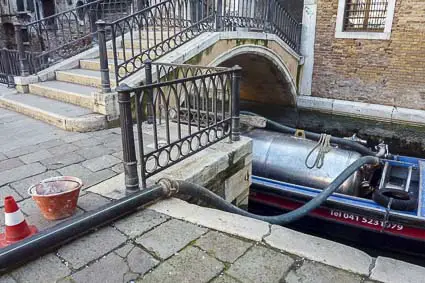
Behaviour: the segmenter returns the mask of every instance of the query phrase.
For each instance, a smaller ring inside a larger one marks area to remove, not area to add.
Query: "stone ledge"
[[[374,280],[385,282],[391,282],[397,283],[401,282],[406,283],[413,283],[423,281],[425,277],[425,267],[422,267],[401,261],[395,259],[384,257],[378,257],[376,260],[375,265],[371,272],[370,278]]]
[[[270,226],[269,223],[246,217],[210,208],[202,207],[188,203],[180,199],[172,198],[171,199],[163,200],[150,206],[149,209],[153,210],[171,217],[179,219],[232,235],[256,241],[263,241],[268,245],[275,249],[320,263],[350,272],[369,277],[373,280],[385,282],[418,282],[418,278],[423,278],[425,275],[425,268],[389,258],[378,257],[374,266],[373,258],[361,251],[351,247],[324,239],[305,234],[283,227],[275,225]]]
[[[366,119],[383,121],[389,123],[404,124],[416,126],[425,126],[425,111],[421,110],[375,104],[351,101],[333,99],[308,96],[297,96],[297,108],[304,109],[313,110],[326,113],[330,113],[333,115],[339,115],[356,117]]]
[[[173,198],[161,201],[148,208],[175,218],[183,220],[209,228],[224,232],[233,235],[256,241],[261,241],[264,236],[269,232],[269,224],[265,222],[218,210],[210,208],[206,208],[191,204],[179,199]]]
[[[270,234],[264,238],[264,241],[271,246],[287,252],[293,254],[318,262],[363,275],[369,275],[369,269],[372,263],[372,258],[368,255],[360,250],[321,238],[305,234],[279,226],[273,225]]]

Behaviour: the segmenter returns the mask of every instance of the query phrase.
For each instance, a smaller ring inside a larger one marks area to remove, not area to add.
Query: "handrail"
[[[20,64],[18,64],[22,76],[36,73],[64,59],[75,55],[99,43],[101,67],[105,80],[102,84],[102,89],[106,92],[110,91],[109,72],[111,60],[113,64],[114,78],[117,84],[138,71],[144,68],[144,61],[157,59],[206,31],[233,30],[240,28],[246,28],[250,30],[274,33],[298,54],[300,49],[301,25],[285,8],[279,0],[218,0],[214,1],[198,0],[152,0],[152,5],[134,12],[135,0],[129,0],[125,3],[121,0],[97,0],[27,24],[16,24],[16,39]],[[112,57],[108,58],[106,40],[112,40]]]
[[[147,178],[183,160],[215,143],[228,137],[233,141],[238,141],[240,136],[239,125],[239,105],[241,68],[237,67],[229,68],[214,68],[167,64],[165,68],[172,67],[175,74],[172,78],[163,77],[153,83],[153,67],[157,67],[157,71],[163,67],[161,63],[153,64],[147,60],[145,64],[146,81],[145,85],[134,88],[123,85],[117,88],[120,108],[120,116],[123,147],[123,159],[126,175],[126,187],[128,192],[139,190],[138,177],[138,160],[140,165],[141,184],[145,189]],[[133,96],[137,122],[136,124],[139,150],[139,157],[137,159],[136,154],[132,118],[132,100]],[[153,144],[150,150],[144,147],[145,140],[143,128],[149,126],[153,137]]]

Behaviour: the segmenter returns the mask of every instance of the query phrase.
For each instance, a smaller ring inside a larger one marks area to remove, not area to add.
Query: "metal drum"
[[[256,129],[244,134],[253,139],[253,174],[259,176],[299,185],[322,189],[326,188],[345,168],[361,157],[361,154],[353,151],[341,149],[333,147],[330,152],[325,154],[323,167],[319,168],[308,169],[305,164],[306,157],[317,143],[311,140],[296,137],[286,134],[258,129]],[[362,180],[361,172],[357,171],[339,188],[338,192],[345,194],[359,196],[359,187]],[[317,156],[314,153],[312,157]]]

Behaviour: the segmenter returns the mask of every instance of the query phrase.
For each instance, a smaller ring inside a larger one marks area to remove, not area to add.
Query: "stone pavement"
[[[201,207],[176,199],[169,199],[139,210],[133,214],[97,231],[60,248],[55,252],[42,257],[0,277],[0,282],[91,282],[95,283],[114,282],[210,282],[217,283],[264,282],[313,283],[342,282],[346,283],[357,282],[423,282],[425,268],[382,257],[374,259],[356,249],[304,234],[256,220],[208,208]]]
[[[55,127],[14,112],[0,108],[0,199],[7,195],[12,195],[19,203],[24,214],[31,217],[38,209],[27,193],[29,186],[49,177],[64,175],[77,176],[83,180],[85,190],[96,184],[112,177],[123,171],[121,162],[122,154],[121,136],[119,128],[90,133],[76,133],[63,131]],[[80,212],[92,208],[93,205],[107,201],[94,194],[87,194],[83,191],[79,202]],[[56,223],[48,223],[41,217],[33,217],[28,220],[36,225],[45,227]],[[3,212],[0,222],[3,226]]]

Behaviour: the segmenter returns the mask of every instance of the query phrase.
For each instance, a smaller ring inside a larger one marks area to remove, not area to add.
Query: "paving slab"
[[[168,216],[149,209],[144,209],[132,214],[125,218],[114,223],[114,226],[129,237],[134,238],[148,231],[166,221],[171,218]]]
[[[224,269],[224,265],[216,259],[195,247],[188,247],[180,253],[163,263],[151,272],[145,275],[142,279],[136,282],[150,282],[173,283],[179,282],[192,283],[197,283],[208,282],[220,273]]]
[[[415,265],[394,259],[385,257],[378,256],[376,261],[371,273],[370,278],[374,280],[391,283],[396,283],[400,282],[407,283],[415,283],[424,282],[425,274],[425,267]]]
[[[77,205],[82,209],[86,211],[88,211],[93,210],[102,206],[110,202],[111,201],[103,197],[93,193],[88,193],[84,195],[80,197],[79,197]]]
[[[59,279],[65,277],[69,275],[71,271],[58,257],[53,254],[49,254],[42,257],[35,261],[30,262],[23,266],[15,270],[11,273],[13,277],[19,282],[37,283],[54,282]]]
[[[70,153],[65,153],[53,156],[53,157],[42,160],[40,162],[48,168],[48,169],[53,170],[59,169],[69,165],[79,163],[85,160],[85,158],[73,152],[68,152]]]
[[[340,268],[360,274],[365,275],[369,275],[369,268],[372,263],[372,258],[364,252],[357,249],[324,239],[317,237],[301,233],[290,229],[275,225],[272,225],[271,234],[264,238],[265,242],[275,248],[315,261],[330,265],[335,267]]]
[[[53,156],[47,149],[43,149],[38,151],[25,155],[19,157],[20,159],[21,160],[27,164],[47,159],[53,157]]]
[[[116,151],[112,149],[104,146],[102,145],[95,145],[97,146],[93,146],[82,148],[81,150],[77,151],[78,154],[82,156],[86,159],[91,159],[102,156],[109,155],[115,152]]]
[[[85,283],[89,282],[96,283],[104,283],[123,282],[124,276],[129,271],[129,267],[123,259],[113,253],[106,256],[98,261],[72,275],[73,282],[78,282]]]
[[[12,159],[8,159],[1,161],[0,162],[0,172],[3,171],[9,170],[23,165],[25,164],[18,158],[10,158]]]
[[[137,273],[138,274],[143,275],[151,269],[160,263],[160,261],[156,259],[151,255],[145,251],[138,247],[134,247],[127,256],[127,262],[130,269],[133,273]]]
[[[147,249],[162,259],[165,259],[171,256],[183,248],[191,242],[196,239],[207,231],[207,229],[182,221],[174,219],[164,223],[152,230],[144,234],[138,238],[136,238],[136,243],[140,244]],[[174,235],[180,235],[177,237]]]
[[[212,283],[241,283],[241,281],[237,280],[226,274],[220,274],[220,275],[215,278],[215,279],[210,282]]]
[[[7,275],[4,275],[0,276],[0,282],[5,283],[16,283],[18,282],[11,277],[12,276],[5,274]]]
[[[12,196],[15,200],[17,202],[23,199],[14,189],[7,185],[6,186],[0,187],[0,207],[3,207],[4,205],[4,198],[7,196]]]
[[[100,138],[90,135],[89,138],[78,140],[71,143],[81,148],[90,147],[94,147],[103,143],[103,140]]]
[[[116,173],[108,169],[100,170],[102,171],[93,172],[79,164],[75,164],[73,165],[67,166],[57,170],[60,174],[65,175],[74,176],[80,178],[83,182],[83,189],[86,189],[90,187],[108,179],[116,175]]]
[[[67,261],[69,262],[74,269],[78,269],[82,267],[92,261],[101,257],[106,254],[110,251],[116,248],[128,239],[115,229],[111,227],[106,227],[104,228],[77,240],[63,247],[58,250],[58,254]]]
[[[252,243],[235,238],[216,231],[209,231],[208,233],[202,236],[193,244],[199,247],[210,255],[222,261],[232,263],[238,258],[244,254],[253,244]]]
[[[59,172],[53,171],[47,171],[47,172],[40,174],[11,183],[11,187],[12,187],[25,199],[30,197],[30,196],[27,191],[28,191],[29,187],[42,181],[43,180],[51,177],[60,176]]]
[[[31,164],[25,165],[8,170],[0,172],[0,186],[16,181],[24,179],[28,177],[36,175],[42,173],[46,171],[46,167],[42,165],[39,163],[35,163]]]
[[[94,172],[111,167],[121,162],[121,160],[117,158],[110,155],[102,155],[104,156],[97,157],[86,161],[82,163],[83,166],[89,169]]]
[[[75,151],[79,149],[79,147],[73,144],[64,143],[64,144],[50,148],[48,150],[53,156],[60,155],[67,153],[69,153]]]
[[[286,277],[285,280],[286,283],[325,283],[334,282],[355,283],[359,283],[363,280],[361,276],[338,269],[322,264],[316,262],[306,261],[299,268],[291,270]]]
[[[117,255],[125,259],[132,250],[135,246],[133,243],[126,243],[125,245],[113,251],[117,254]]]
[[[279,282],[294,263],[296,261],[291,257],[262,246],[255,246],[249,250],[232,265],[226,272],[229,275],[243,282],[269,282],[267,283]]]

